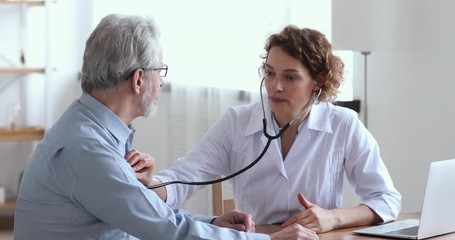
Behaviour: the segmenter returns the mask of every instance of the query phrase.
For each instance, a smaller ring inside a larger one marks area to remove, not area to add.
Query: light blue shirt
[[[53,127],[48,130],[44,138],[38,145],[26,167],[20,187],[15,216],[15,240],[40,239],[160,239],[269,239],[268,235],[241,232],[224,228],[219,228],[209,223],[212,217],[193,216],[178,210],[173,210],[154,193],[138,181],[134,172],[125,159],[127,141],[133,137],[134,129],[126,125],[110,110],[91,96],[85,93],[70,106]]]
[[[294,142],[285,159],[283,159],[279,139],[272,141],[262,160],[250,169],[230,180],[232,185],[236,208],[251,214],[256,224],[282,223],[305,209],[298,201],[297,194],[301,191],[309,201],[325,209],[342,208],[344,175],[345,175],[362,203],[368,206],[382,218],[383,222],[393,221],[401,210],[401,195],[395,188],[386,167],[381,158],[377,142],[360,121],[355,111],[323,102],[313,106],[305,123],[300,125]],[[249,165],[263,150],[268,140],[263,133],[261,103],[249,104],[251,105],[236,106],[229,109],[188,155],[180,159],[169,169],[160,172],[154,176],[165,182],[172,180],[203,181],[216,179],[220,175],[227,176]],[[173,207],[185,201],[203,186],[175,185],[167,185],[167,203]],[[275,135],[274,122],[271,114],[267,114],[268,133]],[[266,102],[266,113],[271,112]]]

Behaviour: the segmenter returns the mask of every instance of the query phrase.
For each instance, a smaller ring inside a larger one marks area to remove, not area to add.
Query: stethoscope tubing
[[[268,139],[267,142],[259,156],[252,162],[248,165],[240,170],[230,175],[213,180],[207,181],[188,181],[178,180],[170,181],[150,186],[145,186],[149,189],[154,189],[167,186],[173,184],[196,185],[208,185],[217,183],[225,181],[237,176],[246,171],[258,163],[263,157],[268,149],[270,145],[272,140],[278,139],[294,122],[302,116],[302,114],[309,110],[310,107],[316,102],[322,92],[321,88],[318,93],[319,94],[315,94],[312,101],[307,104],[302,112],[290,122],[280,129],[276,135],[272,135],[268,134],[267,129],[267,122],[265,114],[265,110],[262,91],[262,87],[264,80],[262,78],[260,90],[260,95],[263,114],[263,133],[266,137]]]
[[[230,179],[246,171],[252,167],[258,162],[262,159],[269,147],[273,138],[268,138],[268,140],[263,150],[259,156],[251,163],[247,166],[240,170],[230,175],[220,178],[214,180],[206,181],[201,181],[195,182],[179,180],[165,182],[163,183],[151,186],[147,186],[148,189],[154,189],[162,187],[173,184],[195,185],[208,185],[217,183],[225,181]],[[264,120],[262,124],[266,124]]]

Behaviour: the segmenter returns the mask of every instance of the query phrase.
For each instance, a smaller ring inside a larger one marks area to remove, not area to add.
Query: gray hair
[[[145,18],[140,16],[131,16],[116,14],[112,14],[103,18],[87,40],[83,60],[81,83],[82,91],[90,93],[94,90],[111,90],[116,88],[119,84],[128,79],[135,70],[141,68],[145,70],[149,70],[158,66],[159,62],[159,56],[161,49],[161,45],[159,41],[160,33],[155,21],[149,17]]]

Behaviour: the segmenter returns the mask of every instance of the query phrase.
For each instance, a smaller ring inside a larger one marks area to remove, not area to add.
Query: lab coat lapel
[[[285,165],[289,165],[287,163],[292,162],[292,159],[295,159],[299,153],[300,153],[302,148],[307,144],[310,138],[310,136],[309,131],[307,126],[308,125],[304,126],[301,132],[297,135],[293,144],[286,158]],[[293,166],[291,163],[290,166]]]
[[[260,133],[260,140],[262,144],[261,148],[258,150],[258,154],[266,146],[268,139],[263,133],[263,123],[262,125],[263,118],[263,114],[261,104],[260,102],[255,104],[252,110],[252,114],[250,118],[246,128],[245,135],[256,134]],[[264,156],[265,159],[261,160],[262,164],[273,165],[277,168],[280,173],[287,178],[287,175],[284,167],[281,152],[278,143],[279,139],[274,139],[270,144],[269,148]],[[263,103],[265,103],[265,109],[267,121],[267,132],[271,135],[275,135],[275,132],[273,128],[271,116],[271,112],[267,101]]]
[[[264,157],[266,157],[268,161],[272,161],[274,166],[278,169],[283,176],[287,178],[287,174],[283,163],[283,158],[280,149],[279,144],[280,138],[272,140],[272,141],[269,148]],[[274,129],[273,130],[273,125],[272,121],[275,121],[271,118],[271,114],[268,114],[268,116],[266,116],[267,120],[267,130],[268,134],[274,136],[276,133]],[[263,134],[262,134],[261,139],[261,140],[265,148],[266,142],[267,144],[268,138]],[[270,110],[268,108],[268,103],[266,106],[266,112],[270,113]]]
[[[284,167],[282,155],[279,146],[278,141],[280,141],[279,137],[278,139],[272,140],[272,141],[269,148],[264,157],[265,157],[267,161],[271,161],[274,166],[278,169],[283,176],[287,178],[287,174],[285,169]],[[261,138],[265,148],[268,139],[263,135]],[[270,132],[268,133],[272,133],[274,132]],[[269,131],[271,131],[270,128]]]
[[[291,164],[292,160],[298,158],[298,154],[302,154],[302,150],[308,145],[312,135],[319,131],[323,132],[332,133],[332,129],[330,119],[330,110],[326,103],[320,103],[312,106],[312,108],[307,120],[307,122],[297,136],[294,143],[289,152],[287,158],[290,161],[285,161],[284,165],[292,167],[296,165]]]

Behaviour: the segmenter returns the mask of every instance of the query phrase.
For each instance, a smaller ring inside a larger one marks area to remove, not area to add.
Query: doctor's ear
[[[314,85],[312,90],[315,92],[319,92],[322,87],[322,83],[321,85],[320,83],[316,81],[315,80]]]
[[[323,87],[325,80],[326,79],[321,76],[319,77],[315,80],[314,81],[313,91],[318,92],[319,92],[322,87]]]

